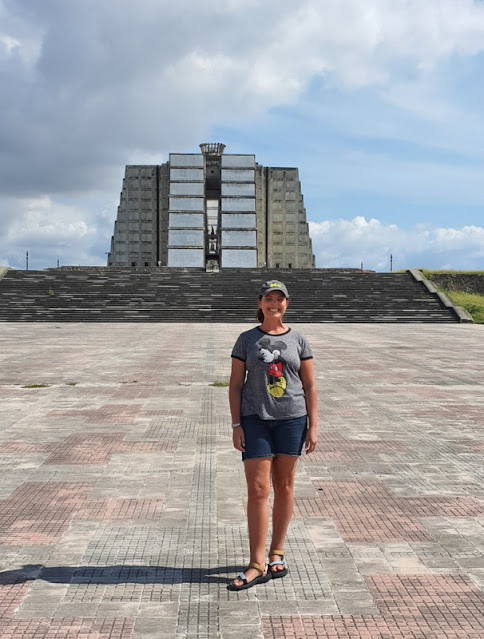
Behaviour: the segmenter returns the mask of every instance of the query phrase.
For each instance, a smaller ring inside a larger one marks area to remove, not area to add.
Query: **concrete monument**
[[[200,144],[201,153],[189,154],[170,154],[168,162],[158,166],[127,165],[108,260],[108,266],[135,267],[163,266],[215,270],[222,268],[313,268],[315,264],[297,168],[264,167],[256,163],[254,155],[224,154],[225,145],[217,143]]]

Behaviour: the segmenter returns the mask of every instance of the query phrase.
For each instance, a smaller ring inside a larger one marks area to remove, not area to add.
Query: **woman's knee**
[[[294,488],[295,474],[297,459],[289,456],[277,456],[274,461],[274,464],[272,470],[272,483],[275,494],[282,493],[292,494]]]
[[[273,484],[274,495],[277,497],[285,497],[283,496],[291,497],[294,492],[294,478],[280,478],[274,481]]]
[[[263,500],[268,498],[270,492],[271,476],[271,459],[246,460],[245,464],[246,477],[248,492],[248,496],[250,500]]]
[[[248,483],[248,498],[251,500],[267,500],[269,496],[270,492],[270,482],[260,481],[253,481]]]

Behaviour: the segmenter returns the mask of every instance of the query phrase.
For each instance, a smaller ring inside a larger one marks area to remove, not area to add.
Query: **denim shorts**
[[[284,420],[263,420],[257,415],[251,415],[240,418],[245,437],[245,450],[242,454],[242,459],[269,458],[277,455],[300,456],[306,438],[307,422],[307,414],[301,417]]]

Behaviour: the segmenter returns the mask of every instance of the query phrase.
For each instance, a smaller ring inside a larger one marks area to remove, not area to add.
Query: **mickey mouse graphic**
[[[270,338],[263,338],[258,342],[259,352],[259,359],[269,364],[268,370],[269,382],[267,389],[270,395],[274,397],[279,398],[283,396],[287,385],[286,380],[283,375],[283,369],[286,362],[280,353],[288,347],[282,340],[271,343]]]

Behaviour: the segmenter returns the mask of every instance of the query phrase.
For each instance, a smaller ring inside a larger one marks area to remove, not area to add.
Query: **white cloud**
[[[23,213],[17,215],[8,229],[7,239],[13,241],[20,239],[34,239],[38,240],[53,239],[59,241],[80,240],[87,235],[95,233],[95,228],[88,225],[72,207],[59,205],[55,205],[48,196],[34,199],[28,199],[23,202]]]
[[[0,34],[0,55],[10,56],[15,49],[20,47],[20,42],[14,38],[4,34]]]
[[[361,4],[360,0],[300,0],[281,4],[279,0],[249,3],[188,0],[177,3],[155,0],[109,2],[49,0],[39,3],[23,0],[10,4],[0,0],[4,42],[12,54],[0,63],[0,78],[9,98],[3,113],[3,135],[9,154],[0,158],[0,186],[11,192],[37,193],[44,188],[67,193],[79,184],[99,188],[104,169],[119,163],[134,147],[146,153],[167,153],[175,145],[187,145],[204,138],[212,125],[255,116],[276,105],[295,103],[314,77],[324,77],[326,82],[351,88],[377,85],[388,90],[388,97],[403,104],[407,91],[402,80],[405,76],[417,78],[451,55],[473,55],[484,50],[484,6],[471,0],[373,0]],[[13,52],[26,51],[23,66]],[[427,95],[429,108],[437,99]],[[408,108],[422,109],[415,101]]]
[[[393,270],[422,267],[426,268],[481,269],[484,261],[484,227],[466,226],[459,229],[453,228],[434,228],[427,225],[417,225],[407,231],[394,224],[386,225],[375,219],[366,219],[360,215],[350,220],[340,219],[309,223],[317,266],[321,268],[350,267],[358,267],[363,263],[364,268],[379,271],[390,270],[390,256],[393,256]]]
[[[473,55],[483,50],[484,6],[469,0],[379,0],[362,3],[358,0],[314,0],[306,3],[293,3],[293,10],[284,12],[271,30],[273,36],[262,49],[261,59],[270,73],[273,69],[283,85],[287,79],[298,78],[301,85],[314,74],[333,73],[335,81],[352,87],[392,83],[394,64],[404,65],[411,74],[431,70],[439,61],[453,54]]]
[[[78,243],[75,261],[97,264],[109,246],[123,166],[128,163],[157,163],[165,160],[168,152],[196,149],[198,142],[207,141],[214,126],[250,126],[276,106],[296,105],[315,80],[345,96],[348,107],[343,118],[337,109],[327,118],[340,123],[339,134],[381,135],[380,113],[366,113],[364,122],[354,97],[356,88],[369,88],[397,108],[424,123],[407,127],[387,113],[385,133],[388,139],[424,140],[432,130],[432,141],[477,154],[483,148],[484,128],[478,106],[473,118],[443,92],[438,69],[451,59],[477,55],[484,50],[484,4],[467,0],[297,0],[205,0],[148,0],[105,2],[94,0],[0,0],[0,84],[3,98],[0,107],[0,191],[2,244],[0,252],[12,261],[26,243],[40,247],[49,266],[59,247],[70,245],[70,256]],[[397,195],[409,188],[423,200],[458,200],[473,206],[482,201],[481,166],[438,165],[437,161],[393,158],[388,155],[341,149],[326,159],[326,178],[337,186],[357,189],[365,183],[368,191]],[[100,218],[108,201],[112,222]],[[315,133],[327,114],[322,110],[314,124]],[[324,108],[327,93],[318,96]],[[287,132],[278,131],[279,145]]]
[[[56,201],[47,196],[42,196],[37,198],[13,199],[5,199],[0,202],[4,215],[0,224],[0,252],[4,257],[0,265],[10,265],[17,268],[24,268],[26,251],[29,251],[31,269],[56,266],[58,258],[63,265],[73,264],[96,265],[105,263],[105,253],[109,248],[109,242],[112,231],[112,220],[101,207],[101,202],[98,203],[99,209],[91,200],[88,206],[81,206],[80,202],[70,203]]]

